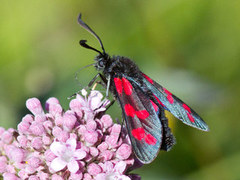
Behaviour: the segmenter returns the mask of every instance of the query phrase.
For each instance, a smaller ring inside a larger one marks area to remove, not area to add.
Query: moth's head
[[[107,62],[109,58],[109,55],[106,53],[102,42],[98,35],[81,19],[81,13],[78,18],[78,23],[85,29],[89,32],[97,39],[100,44],[102,51],[102,52],[98,50],[97,49],[92,47],[87,44],[86,45],[87,40],[80,40],[79,44],[83,47],[89,49],[90,49],[99,53],[96,57],[95,59],[96,63],[95,66],[97,69],[98,70],[102,70],[104,69]]]
[[[111,57],[107,54],[104,55],[100,54],[96,56],[94,60],[96,61],[96,62],[95,66],[98,71],[103,71],[105,69],[106,65],[110,58]]]

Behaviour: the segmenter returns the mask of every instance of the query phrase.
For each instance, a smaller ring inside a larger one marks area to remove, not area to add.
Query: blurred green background
[[[162,152],[154,162],[133,172],[140,174],[146,180],[166,179],[240,179],[239,165],[240,159],[239,126],[240,108],[240,70],[240,1],[198,0],[150,0],[146,1],[128,0],[114,1],[110,0],[92,1],[51,1],[43,0],[39,1],[25,0],[18,1],[10,0],[5,1],[1,0],[0,13],[0,126],[7,128],[12,127],[16,128],[17,124],[28,111],[25,106],[26,99],[30,97],[38,97],[43,102],[51,96],[56,96],[67,110],[69,101],[67,97],[80,89],[79,83],[75,80],[74,75],[80,68],[93,62],[96,53],[80,47],[78,43],[80,39],[87,39],[90,45],[99,48],[98,42],[87,32],[77,24],[77,15],[82,12],[84,21],[92,27],[102,39],[108,54],[124,55],[134,60],[144,72],[189,104],[203,117],[210,127],[210,133],[202,132],[184,125],[179,121],[170,116],[171,124],[178,143],[169,153]],[[78,73],[78,79],[84,87],[97,72],[92,68],[88,68]],[[121,118],[121,110],[115,103],[110,112],[113,118]]]

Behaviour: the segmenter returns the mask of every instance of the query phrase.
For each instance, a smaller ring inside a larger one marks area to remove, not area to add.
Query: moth
[[[167,110],[184,123],[195,128],[205,131],[209,130],[208,126],[196,112],[181,100],[141,71],[135,63],[129,58],[121,56],[111,56],[106,53],[102,42],[98,35],[82,20],[81,13],[78,18],[78,21],[81,26],[88,31],[99,41],[102,51],[102,52],[86,44],[87,40],[80,40],[80,45],[86,48],[96,51],[98,54],[95,59],[94,65],[99,72],[93,79],[90,84],[100,76],[106,88],[106,95],[110,91],[120,104],[128,133],[129,135],[134,153],[141,163],[146,164],[151,163],[156,157],[160,149],[161,150],[169,151],[175,143],[175,139],[168,125],[168,120],[165,116],[164,110]]]

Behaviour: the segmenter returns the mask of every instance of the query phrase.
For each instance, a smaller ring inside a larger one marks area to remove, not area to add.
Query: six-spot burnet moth
[[[86,44],[86,40],[81,40],[80,45],[86,48],[91,49],[99,53],[95,59],[96,63],[94,65],[98,71],[102,71],[91,81],[94,82],[99,75],[107,89],[106,93],[108,96],[108,90],[112,93],[119,103],[122,109],[125,122],[135,155],[143,164],[151,163],[156,157],[160,149],[168,152],[175,143],[175,139],[171,132],[171,130],[168,126],[168,121],[164,114],[164,110],[167,110],[184,123],[188,125],[207,132],[209,129],[206,123],[202,120],[200,116],[186,104],[166,89],[157,83],[148,76],[139,70],[136,64],[128,58],[121,56],[110,56],[106,53],[101,40],[98,36],[87,24],[82,21],[80,13],[78,21],[81,26],[95,36],[98,40],[102,48],[102,52]]]

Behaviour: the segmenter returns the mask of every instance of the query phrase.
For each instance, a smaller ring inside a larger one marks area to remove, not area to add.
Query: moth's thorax
[[[104,58],[102,55],[98,55],[95,59],[97,62],[95,66],[98,71],[102,71],[104,75],[108,76],[109,74],[112,78],[114,76],[118,76],[120,77],[125,74],[128,74],[128,76],[133,76],[133,77],[140,72],[140,71],[137,66],[133,61],[126,57],[120,56],[113,56],[111,57],[107,55]]]

